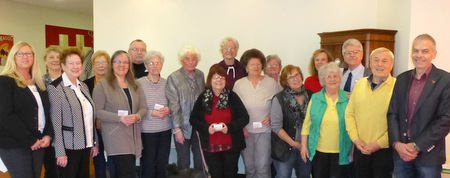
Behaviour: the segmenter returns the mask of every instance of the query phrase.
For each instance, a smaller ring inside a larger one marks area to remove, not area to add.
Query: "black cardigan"
[[[246,109],[244,105],[236,93],[230,90],[229,99],[229,105],[231,112],[231,122],[226,124],[228,131],[231,135],[232,143],[232,149],[238,151],[242,150],[246,147],[244,138],[243,129],[249,122],[249,116]],[[205,118],[205,114],[206,110],[202,105],[204,98],[204,93],[203,91],[197,99],[191,114],[190,118],[190,122],[194,129],[199,132],[201,144],[203,149],[207,148],[209,144],[209,128],[210,124],[206,123]]]
[[[8,76],[0,76],[0,148],[31,148],[31,146],[35,144],[38,139],[42,139],[44,135],[47,135],[53,137],[53,128],[49,113],[50,108],[49,99],[47,91],[42,91],[37,86],[44,109],[45,119],[45,126],[43,134],[40,133],[38,129],[38,104],[33,94],[28,87],[22,88],[18,86],[14,79]]]

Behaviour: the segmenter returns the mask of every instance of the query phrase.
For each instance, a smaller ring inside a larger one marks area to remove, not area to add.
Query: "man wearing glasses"
[[[143,62],[143,58],[146,54],[147,53],[146,46],[145,42],[140,39],[135,39],[137,40],[133,40],[130,44],[128,52],[130,54],[132,63],[133,63],[133,71],[135,75],[135,78],[140,78],[148,75],[148,72]]]
[[[344,74],[340,84],[340,89],[341,89],[348,92],[352,92],[353,88],[358,80],[364,77],[366,77],[372,74],[370,69],[364,67],[361,63],[363,56],[363,49],[362,45],[359,40],[353,39],[349,39],[344,42],[342,49],[342,52],[344,60],[348,65],[348,70],[344,72]]]

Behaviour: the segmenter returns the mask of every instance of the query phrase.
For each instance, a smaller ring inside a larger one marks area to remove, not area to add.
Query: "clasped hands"
[[[31,146],[31,150],[33,150],[33,151],[41,148],[45,148],[49,146],[51,142],[51,137],[47,135],[45,136],[41,139],[39,139]]]
[[[152,110],[152,116],[155,116],[160,118],[163,119],[168,115],[169,115],[171,111],[169,107],[164,107],[162,108],[158,109],[160,110]]]
[[[139,116],[136,114],[130,114],[132,115],[122,116],[120,117],[120,121],[127,126],[129,126],[135,123],[139,120]]]
[[[357,138],[354,142],[354,143],[358,150],[360,150],[362,154],[369,155],[370,155],[375,152],[381,149],[381,146],[376,142],[371,143],[367,145],[360,140],[358,139]]]
[[[209,127],[208,131],[211,135],[215,133],[216,132],[221,132],[225,134],[229,133],[228,132],[228,129],[225,123],[221,122],[222,123],[212,123]],[[213,128],[215,127],[213,126],[217,124],[221,124],[222,126],[222,128],[220,129]]]

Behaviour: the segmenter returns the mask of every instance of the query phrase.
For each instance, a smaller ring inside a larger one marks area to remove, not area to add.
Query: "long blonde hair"
[[[31,67],[30,73],[32,81],[42,90],[46,90],[46,87],[43,79],[42,78],[41,72],[39,67],[34,48],[29,44],[26,42],[22,42],[20,41],[15,44],[12,48],[7,58],[7,60],[4,68],[0,75],[5,75],[14,78],[18,86],[23,88],[27,87],[26,81],[24,76],[18,71],[17,66],[14,59],[17,52],[21,48],[25,46],[26,46],[30,47],[34,55],[33,56],[33,64]]]

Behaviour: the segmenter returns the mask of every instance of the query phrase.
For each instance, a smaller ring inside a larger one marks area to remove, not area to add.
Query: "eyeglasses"
[[[35,55],[34,54],[33,52],[17,52],[15,55],[18,57],[25,57],[23,56],[27,57],[31,57]]]
[[[216,75],[211,78],[215,79],[224,80],[225,78],[225,77],[218,75]]]
[[[147,63],[151,66],[158,66],[162,64],[159,62],[149,62]]]
[[[113,63],[116,64],[122,63],[123,64],[129,64],[129,61],[123,60],[122,61],[118,60],[114,60]]]
[[[326,77],[325,75],[326,79],[334,79],[339,78],[339,75],[326,75]]]
[[[145,49],[143,48],[131,48],[130,50],[134,51],[135,52],[145,52]]]
[[[291,80],[291,81],[295,79],[301,79],[301,75],[302,74],[298,73],[296,75],[288,77],[287,80]]]
[[[350,55],[355,54],[355,55],[359,53],[360,52],[362,51],[356,50],[354,51],[348,51],[343,54],[346,55]]]
[[[102,62],[95,62],[95,65],[104,65],[108,64],[104,61],[100,61]]]
[[[267,64],[267,67],[270,67],[268,68],[273,67],[278,67],[280,65],[276,64]]]
[[[237,48],[233,47],[223,47],[223,50],[235,50]]]

